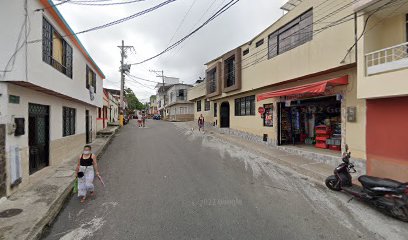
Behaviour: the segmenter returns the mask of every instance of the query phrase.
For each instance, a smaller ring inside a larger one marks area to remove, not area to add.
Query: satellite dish
[[[93,101],[95,99],[94,88],[95,87],[91,86],[89,88],[90,100]]]

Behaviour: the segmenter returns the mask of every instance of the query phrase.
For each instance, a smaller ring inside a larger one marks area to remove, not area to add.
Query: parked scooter
[[[348,151],[348,146],[346,146],[346,151],[343,155],[342,162],[334,171],[334,175],[327,177],[325,183],[328,188],[335,191],[342,191],[352,195],[353,196],[372,205],[381,211],[392,216],[393,217],[403,221],[408,222],[408,183],[403,183],[393,180],[380,178],[364,175],[360,176],[358,179],[362,186],[362,187],[356,185],[352,183],[352,177],[349,173],[355,173],[356,171],[353,164],[350,162],[351,152]]]

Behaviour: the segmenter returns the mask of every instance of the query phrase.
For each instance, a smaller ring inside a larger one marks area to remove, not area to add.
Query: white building
[[[166,92],[166,95],[168,100],[165,107],[166,111],[166,120],[173,121],[190,121],[194,120],[194,103],[189,101],[188,100],[187,95],[188,89],[194,86],[186,84],[175,84],[170,86]]]
[[[41,174],[41,169],[50,165],[57,165],[63,161],[78,155],[85,144],[92,142],[96,135],[96,125],[97,109],[103,105],[103,83],[104,75],[83,46],[59,12],[51,6],[52,2],[47,0],[34,0],[26,1],[3,1],[0,5],[0,28],[3,32],[0,42],[0,118],[0,196],[9,195],[20,187],[28,183],[33,174]],[[44,9],[39,11],[35,9]]]

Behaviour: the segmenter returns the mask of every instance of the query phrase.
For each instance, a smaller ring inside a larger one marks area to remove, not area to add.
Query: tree
[[[126,100],[127,98],[128,106],[128,112],[133,112],[136,110],[142,110],[144,107],[143,103],[140,102],[134,93],[132,89],[128,88],[126,88],[125,90],[124,88],[124,93]]]

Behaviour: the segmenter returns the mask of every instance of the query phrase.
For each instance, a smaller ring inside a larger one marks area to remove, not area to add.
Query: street
[[[210,239],[375,239],[374,234],[350,220],[347,213],[335,212],[328,214],[329,201],[320,201],[317,192],[312,188],[320,188],[291,172],[267,162],[268,172],[261,168],[256,157],[232,145],[221,144],[211,136],[179,127],[173,123],[149,120],[145,129],[136,127],[137,122],[133,120],[119,132],[98,163],[106,185],[105,189],[96,178],[96,196],[87,199],[86,204],[81,204],[75,195],[69,201],[43,239]]]

